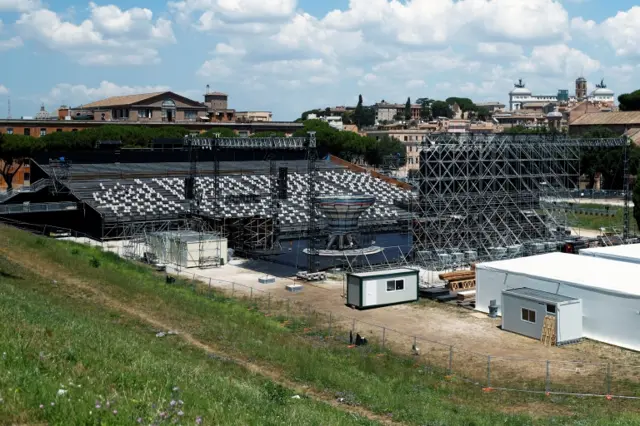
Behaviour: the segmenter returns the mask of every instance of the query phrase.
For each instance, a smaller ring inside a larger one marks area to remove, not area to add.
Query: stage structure
[[[253,256],[265,256],[279,252],[279,245],[277,232],[279,228],[278,205],[280,199],[286,196],[286,179],[287,171],[277,168],[273,153],[277,151],[305,151],[308,162],[308,179],[309,189],[307,199],[310,211],[314,212],[307,231],[311,247],[317,245],[317,221],[315,217],[316,162],[317,158],[315,132],[310,132],[306,137],[215,138],[209,138],[191,135],[185,137],[185,147],[190,150],[191,165],[189,177],[185,181],[185,193],[188,193],[189,182],[193,182],[193,198],[190,210],[193,216],[205,217],[200,212],[200,200],[205,197],[215,208],[213,213],[210,208],[206,218],[221,235],[224,228],[232,235],[232,240],[241,244],[233,247],[237,253]],[[268,188],[263,192],[256,194],[244,194],[240,196],[247,199],[241,202],[258,202],[265,199],[269,201],[263,213],[255,216],[229,219],[223,217],[218,210],[225,201],[220,195],[219,178],[219,152],[223,149],[235,149],[260,150],[265,152],[265,161],[269,161]],[[202,184],[198,178],[198,161],[209,161],[207,151],[212,151],[213,171],[213,185]],[[316,262],[310,260],[310,271]]]
[[[553,205],[568,196],[579,184],[581,150],[606,147],[624,147],[624,162],[626,209],[628,209],[628,142],[626,138],[608,139],[571,139],[565,135],[449,134],[428,134],[420,149],[420,165],[417,180],[417,190],[410,201],[411,233],[413,241],[413,259],[417,264],[432,268],[445,268],[468,265],[478,261],[515,257],[555,250],[558,241],[565,239],[571,223],[564,209],[555,209]],[[625,215],[624,238],[628,237],[628,215]]]
[[[359,228],[359,217],[370,207],[375,203],[375,197],[368,195],[337,195],[335,196],[317,196],[316,201],[318,210],[324,214],[329,234],[327,242],[324,248],[304,249],[305,253],[310,256],[319,256],[338,257],[368,255],[379,253],[383,249],[375,246],[364,247],[357,235]]]

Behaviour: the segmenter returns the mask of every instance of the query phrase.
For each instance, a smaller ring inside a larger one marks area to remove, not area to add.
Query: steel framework
[[[68,185],[71,179],[71,172],[72,162],[63,158],[59,158],[57,159],[49,159],[50,176],[51,180],[50,192],[52,195],[65,194],[70,192]]]
[[[497,259],[541,252],[555,247],[554,242],[565,237],[569,222],[565,210],[553,208],[554,204],[579,185],[581,149],[595,147],[628,147],[627,139],[571,139],[564,135],[515,135],[433,134],[421,144],[417,191],[412,197],[410,209],[414,262],[433,268],[443,268],[454,264],[467,264],[480,260]],[[624,231],[628,236],[628,219]]]

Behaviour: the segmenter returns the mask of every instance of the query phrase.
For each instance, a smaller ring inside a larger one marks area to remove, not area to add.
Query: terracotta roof
[[[640,125],[640,111],[619,112],[603,112],[587,113],[571,122],[571,126],[590,125]]]
[[[207,95],[224,96],[229,96],[225,93],[219,92],[210,92],[205,94]]]
[[[134,104],[157,96],[167,92],[156,92],[152,93],[121,96],[116,96],[94,102],[88,104],[82,105],[82,108],[97,108],[104,107],[121,106]]]

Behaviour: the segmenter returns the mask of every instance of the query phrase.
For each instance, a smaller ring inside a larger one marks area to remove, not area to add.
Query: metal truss
[[[579,183],[581,150],[585,148],[628,146],[626,139],[573,139],[563,135],[516,135],[429,134],[421,147],[417,191],[410,202],[411,234],[413,241],[413,261],[430,269],[443,269],[456,265],[470,264],[479,260],[492,260],[538,253],[555,249],[555,242],[565,238],[569,223],[566,210],[553,208],[572,189],[577,189]]]
[[[307,152],[308,169],[307,174],[307,180],[308,188],[307,193],[308,223],[307,235],[308,237],[308,248],[310,253],[317,253],[319,249],[323,248],[323,236],[321,232],[319,220],[320,216],[318,210],[318,192],[317,185],[318,171],[316,162],[318,155],[315,147],[316,145],[315,132],[310,132],[309,141]],[[319,261],[317,256],[309,253],[307,257],[308,262],[307,267],[307,271],[311,273],[319,271]]]
[[[51,184],[49,188],[52,195],[65,194],[71,193],[68,185],[72,177],[71,172],[72,162],[61,158],[59,159],[49,159],[49,165]]]
[[[309,147],[308,143],[312,143],[312,148],[316,147],[316,142],[314,137],[312,141],[306,137],[272,137],[246,138],[205,138],[197,136],[185,135],[185,146],[192,146],[210,150],[215,145],[220,148],[231,149],[253,149],[270,150],[275,149],[298,150],[305,150]]]

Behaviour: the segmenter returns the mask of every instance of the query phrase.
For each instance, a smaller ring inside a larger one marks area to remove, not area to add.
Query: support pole
[[[448,370],[450,376],[452,374],[453,360],[453,353],[454,351],[453,346],[450,346],[449,357],[449,361]]]
[[[550,373],[550,365],[551,361],[547,359],[546,364],[546,371],[545,390],[546,392],[550,392],[551,388]]]
[[[491,386],[491,355],[488,355],[487,362],[487,388],[490,388]]]
[[[606,395],[611,395],[611,384],[612,380],[611,363],[607,363],[607,374],[606,379],[607,391]]]
[[[386,331],[386,328],[384,327],[382,327],[382,348],[384,351],[385,347]]]

